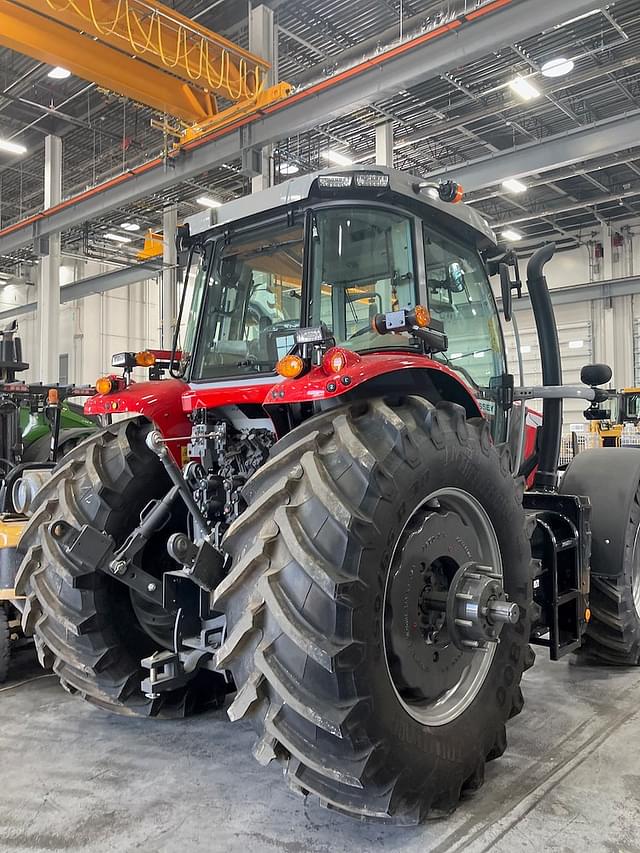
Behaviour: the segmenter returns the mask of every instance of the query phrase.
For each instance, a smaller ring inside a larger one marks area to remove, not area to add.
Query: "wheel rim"
[[[498,539],[487,513],[474,497],[461,489],[445,488],[433,492],[411,513],[394,548],[385,586],[383,606],[383,635],[385,663],[392,686],[405,711],[422,725],[439,726],[452,722],[468,708],[485,682],[496,653],[497,639],[475,650],[460,647],[452,621],[447,615],[451,616],[449,592],[466,565],[480,563],[490,566],[492,578],[503,580],[503,570]]]
[[[633,548],[632,567],[632,592],[634,604],[637,616],[640,620],[640,524],[636,531]]]

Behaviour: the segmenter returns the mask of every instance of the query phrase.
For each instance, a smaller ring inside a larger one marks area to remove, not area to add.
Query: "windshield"
[[[353,206],[320,210],[314,214],[312,232],[312,271],[310,313],[310,325],[326,324],[338,344],[360,351],[384,347],[405,348],[413,345],[409,336],[396,334],[380,335],[371,328],[374,314],[414,307],[417,302],[416,282],[413,268],[412,223],[411,218],[382,209]]]
[[[303,229],[301,225],[282,226],[259,230],[231,239],[228,245],[216,251],[211,272],[200,294],[195,288],[187,338],[191,336],[204,299],[204,314],[194,357],[193,378],[203,379],[273,371],[276,363],[294,344],[294,330],[300,326],[303,255]]]
[[[273,372],[276,362],[295,345],[294,331],[301,326],[304,232],[302,224],[281,224],[228,238],[228,243],[215,249],[212,263],[203,262],[193,284],[193,296],[185,333],[183,371],[193,356],[192,380]],[[309,284],[309,325],[325,324],[339,344],[358,350],[386,347],[403,348],[415,345],[407,335],[380,335],[372,331],[371,320],[378,313],[416,306],[417,298],[413,262],[412,219],[389,211],[355,206],[326,209],[311,214],[311,276]]]

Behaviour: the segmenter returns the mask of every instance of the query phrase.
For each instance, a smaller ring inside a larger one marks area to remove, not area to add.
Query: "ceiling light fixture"
[[[349,166],[353,165],[353,160],[337,151],[331,149],[322,153],[324,157],[330,164],[341,166]]]
[[[501,236],[508,241],[518,241],[522,239],[523,235],[519,232],[514,229],[510,228],[506,228],[501,232]]]
[[[544,76],[551,78],[561,77],[573,71],[575,64],[573,60],[560,57],[545,62],[541,67],[541,71]]]
[[[280,174],[285,175],[295,175],[300,171],[299,166],[294,163],[290,162],[282,161],[279,168]]]
[[[556,30],[568,25],[592,16],[601,12],[599,7],[586,12],[576,16],[552,27]]]
[[[65,68],[60,66],[56,66],[49,71],[47,76],[52,79],[61,80],[69,78],[72,72]]]
[[[201,196],[196,199],[196,203],[204,207],[213,208],[221,207],[222,203],[221,202],[211,197],[207,196]]]
[[[509,87],[524,101],[530,101],[540,96],[541,92],[526,78],[518,76],[508,82]]]
[[[140,230],[140,225],[136,223],[132,222],[125,222],[120,225],[120,229],[130,232],[136,232]]]
[[[105,238],[119,243],[126,244],[131,242],[131,238],[125,236],[110,232],[105,234]]]
[[[502,187],[509,192],[519,194],[524,192],[527,190],[527,186],[523,183],[516,179],[513,178],[502,181]]]
[[[0,138],[0,150],[13,154],[22,155],[27,153],[26,147],[18,143],[15,143],[9,140]]]

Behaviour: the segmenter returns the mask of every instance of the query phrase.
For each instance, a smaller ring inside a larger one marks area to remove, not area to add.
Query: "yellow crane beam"
[[[184,90],[185,84],[176,78],[171,79],[167,74],[163,86],[158,85],[158,71],[121,55],[114,61],[113,51],[97,42],[90,45],[86,37],[51,22],[45,24],[30,12],[16,7],[6,0],[0,0],[0,42],[3,46],[32,57],[38,61],[54,65],[62,65],[77,76],[96,83],[100,86],[188,122],[201,120],[211,114],[204,92],[201,97],[188,97]]]
[[[176,118],[188,125],[222,118],[215,99],[219,96],[245,109],[257,103],[272,100],[264,86],[269,67],[268,63],[154,0],[19,0],[0,0],[0,44],[49,64],[64,66],[76,75]],[[274,92],[274,98],[283,96],[281,88]]]

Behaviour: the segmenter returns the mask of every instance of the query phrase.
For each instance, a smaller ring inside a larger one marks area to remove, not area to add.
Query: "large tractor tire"
[[[156,455],[148,449],[144,441],[151,424],[141,418],[121,422],[97,433],[69,453],[34,499],[31,519],[22,537],[19,550],[25,555],[18,574],[17,589],[28,598],[23,609],[23,629],[28,635],[33,633],[41,665],[54,668],[64,688],[103,708],[123,714],[150,716],[182,716],[191,712],[198,703],[211,699],[223,677],[206,672],[201,673],[187,686],[149,698],[141,692],[140,683],[145,674],[139,661],[160,647],[170,648],[173,620],[170,615],[92,565],[76,566],[49,531],[54,522],[64,520],[80,531],[85,524],[110,534],[120,546],[138,522],[140,513],[151,500],[165,496],[170,487],[169,479]],[[166,551],[166,541],[171,532],[184,528],[185,517],[177,517],[144,547],[142,567],[160,579],[163,571],[173,568]]]
[[[593,658],[612,665],[640,665],[640,450],[633,448],[598,448],[581,452],[571,462],[562,480],[561,492],[589,497],[592,505],[591,526],[592,537],[590,602],[591,618],[586,631],[583,652]]]
[[[350,815],[406,825],[453,812],[463,791],[472,792],[482,784],[485,762],[502,754],[506,746],[505,722],[522,708],[521,675],[532,659],[528,645],[532,584],[527,523],[522,505],[522,485],[512,477],[508,453],[492,446],[488,425],[481,419],[466,420],[462,407],[410,397],[398,402],[357,403],[316,416],[273,447],[271,460],[247,483],[248,509],[229,528],[223,546],[232,558],[232,570],[215,592],[216,607],[227,613],[227,638],[218,655],[218,666],[230,668],[238,690],[228,716],[250,720],[259,734],[253,753],[262,764],[278,758],[291,789],[303,794],[316,794],[322,804]],[[519,621],[503,625],[500,641],[481,649],[457,649],[436,598],[443,602],[460,569],[476,562],[502,577],[509,601],[520,606]]]
[[[8,607],[0,601],[0,684],[7,680],[11,655],[11,635],[9,625]]]

